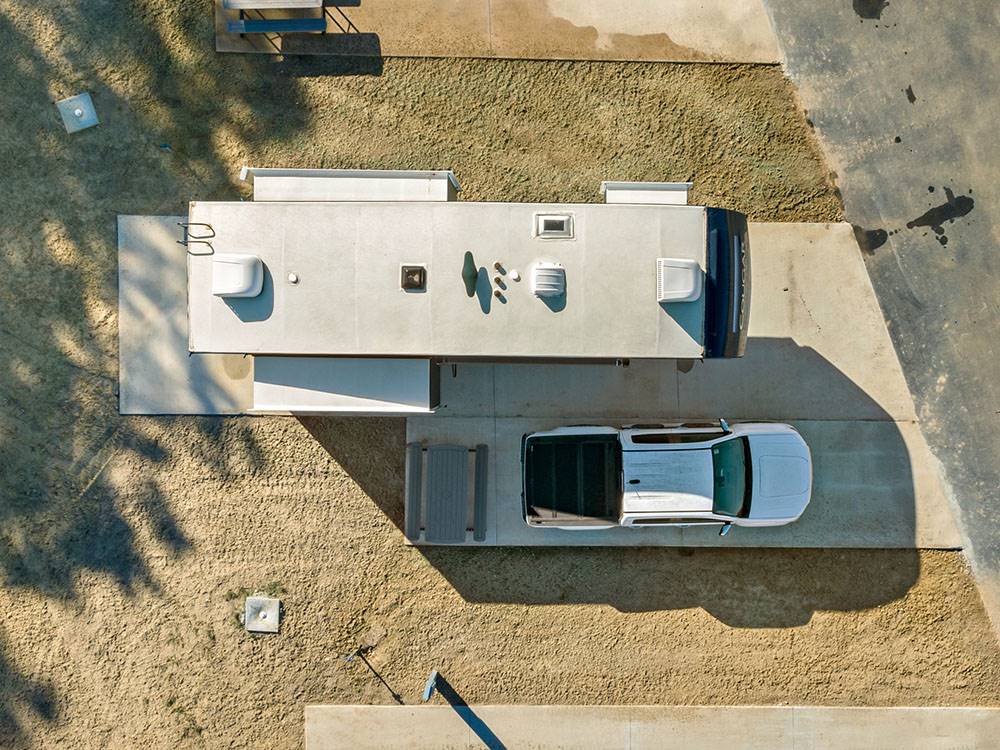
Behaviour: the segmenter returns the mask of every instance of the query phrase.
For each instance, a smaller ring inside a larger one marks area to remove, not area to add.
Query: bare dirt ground
[[[440,668],[466,700],[481,702],[995,704],[1000,693],[1000,654],[960,553],[684,550],[418,550],[403,546],[400,531],[403,421],[117,417],[116,213],[181,213],[187,200],[233,198],[239,165],[455,169],[470,200],[598,200],[600,179],[692,179],[697,200],[735,207],[760,220],[838,220],[841,207],[787,82],[776,67],[561,63],[396,59],[378,65],[215,56],[208,2],[45,4],[0,0],[0,50],[7,65],[0,81],[0,164],[3,168],[0,318],[0,745],[50,747],[296,747],[306,702],[390,702],[390,694],[350,652],[372,640],[371,664],[407,702],[415,701],[430,668]],[[235,619],[243,595],[258,588],[281,592],[286,616],[279,636],[250,637]],[[103,125],[73,137],[62,132],[52,101],[82,90],[92,91]]]

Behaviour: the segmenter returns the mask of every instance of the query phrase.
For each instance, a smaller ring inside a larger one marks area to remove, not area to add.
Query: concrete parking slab
[[[119,408],[121,414],[238,414],[250,408],[252,401],[252,359],[239,355],[189,354],[187,348],[186,271],[185,248],[176,242],[184,237],[178,222],[187,220],[179,216],[118,216],[119,362]]]
[[[810,446],[814,464],[813,500],[800,520],[785,527],[735,530],[722,539],[713,527],[671,528],[664,527],[616,528],[585,531],[527,527],[522,517],[520,443],[523,434],[567,424],[618,424],[650,420],[647,414],[617,420],[585,414],[557,417],[514,418],[413,416],[407,420],[407,442],[444,443],[471,446],[481,443],[489,445],[490,471],[487,512],[488,532],[486,541],[468,546],[664,546],[711,547],[956,549],[962,546],[936,462],[914,422],[847,420],[792,421]]]
[[[750,334],[745,358],[687,363],[635,359],[628,365],[461,364],[441,375],[442,408],[433,417],[409,419],[407,441],[490,445],[491,467],[488,545],[598,545],[928,548],[962,547],[939,466],[920,432],[912,400],[850,224],[766,224],[750,224],[752,284]],[[522,434],[566,424],[622,424],[691,417],[777,420],[795,423],[811,447],[815,470],[813,499],[802,519],[786,527],[767,529],[738,529],[722,540],[712,528],[655,528],[582,531],[530,528],[523,522],[520,500],[520,441]]]
[[[750,225],[752,280],[750,327],[745,357],[739,360],[712,360],[696,363],[691,371],[679,377],[678,402],[686,416],[764,417],[771,419],[916,420],[911,396],[850,224],[791,224],[755,223]]]
[[[918,747],[930,750],[961,747],[973,750],[992,748],[1000,728],[1000,708],[850,708],[802,706],[546,706],[519,705],[494,706],[385,706],[315,705],[305,707],[305,740],[307,750],[430,750],[493,747],[548,749],[565,748],[613,750],[677,749],[723,747],[735,750],[770,750],[774,748],[822,748],[830,750],[889,747]]]
[[[605,365],[461,364],[442,374],[442,415],[494,414],[507,417],[587,414],[608,417],[625,417],[644,409],[642,417],[715,417],[785,420],[863,420],[914,421],[916,417],[909,391],[851,228],[849,224],[750,223],[752,286],[749,339],[743,359],[695,362],[683,372],[670,360],[633,360],[627,368]]]
[[[779,49],[761,0],[675,0],[667,4],[650,0],[625,0],[615,3],[585,0],[367,0],[327,5],[327,35],[240,35],[227,33],[225,21],[236,17],[236,11],[225,11],[221,0],[216,0],[216,50],[221,52],[438,57],[471,57],[587,60],[686,61],[780,63]],[[289,11],[282,13],[269,12],[267,17],[315,15],[315,11]]]

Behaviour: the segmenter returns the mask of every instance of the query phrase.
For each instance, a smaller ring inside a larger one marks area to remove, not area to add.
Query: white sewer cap
[[[533,294],[538,297],[557,297],[565,294],[566,288],[565,268],[557,263],[539,263],[532,269],[530,286]]]
[[[245,599],[244,623],[245,629],[250,632],[262,632],[275,633],[279,631],[280,609],[280,599],[258,596],[250,596]]]
[[[703,284],[703,273],[697,261],[686,259],[658,258],[656,262],[657,301],[661,303],[695,301],[701,297]]]
[[[261,259],[255,255],[227,253],[217,253],[212,256],[212,295],[224,297],[254,297],[260,294],[263,284],[263,265]]]

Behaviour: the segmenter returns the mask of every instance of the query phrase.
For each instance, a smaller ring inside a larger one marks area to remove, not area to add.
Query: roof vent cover
[[[686,259],[658,258],[656,262],[657,301],[663,303],[695,301],[701,297],[703,282],[703,274],[697,261]]]
[[[558,297],[565,294],[566,289],[565,268],[559,264],[555,263],[539,263],[532,269],[530,286],[532,292],[537,298]]]

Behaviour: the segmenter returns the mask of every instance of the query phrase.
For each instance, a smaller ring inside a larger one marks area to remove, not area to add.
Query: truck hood
[[[796,520],[806,508],[811,497],[812,473],[811,457],[807,444],[796,431],[790,431],[749,437],[752,466],[752,496],[749,518],[753,520],[773,520],[787,523]]]

